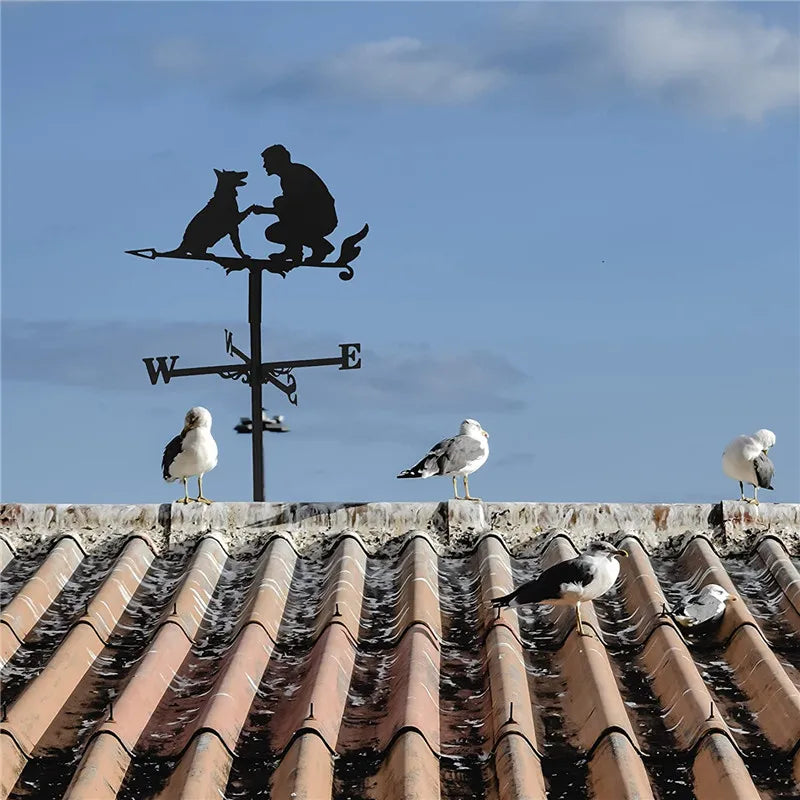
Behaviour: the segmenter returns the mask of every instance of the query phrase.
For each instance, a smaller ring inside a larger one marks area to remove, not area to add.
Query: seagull
[[[400,473],[396,478],[426,478],[440,475],[452,476],[455,499],[461,499],[458,494],[457,477],[462,475],[465,492],[465,499],[476,501],[481,499],[469,496],[468,475],[473,473],[485,463],[489,455],[488,434],[475,419],[466,419],[461,424],[459,434],[454,437],[443,440],[434,445],[418,463]]]
[[[576,609],[576,625],[579,635],[584,636],[580,611],[580,603],[597,599],[610,589],[619,575],[620,565],[616,556],[627,556],[627,552],[608,542],[598,541],[590,544],[584,553],[549,567],[536,578],[523,584],[511,593],[491,600],[492,605],[497,608],[509,606],[513,607],[525,604],[574,605]]]
[[[736,601],[736,597],[732,595],[721,586],[711,582],[698,591],[684,598],[673,610],[671,616],[682,628],[697,628],[710,625],[722,619],[728,601]]]
[[[213,501],[203,496],[202,485],[203,475],[217,466],[218,450],[216,443],[211,434],[212,417],[209,411],[203,407],[192,407],[186,414],[182,432],[168,443],[164,450],[162,461],[163,476],[166,481],[171,482],[179,479],[183,481],[185,495],[178,503],[188,504],[190,499],[209,504]],[[198,488],[199,494],[197,498],[189,498],[188,494],[187,479],[195,474],[198,479]]]
[[[758,488],[773,490],[772,482],[774,467],[767,455],[769,448],[776,444],[776,436],[771,430],[761,429],[750,435],[739,435],[726,448],[722,457],[722,467],[726,475],[740,483],[740,500],[759,506],[757,495]],[[754,486],[754,498],[745,498],[743,483],[748,483]]]

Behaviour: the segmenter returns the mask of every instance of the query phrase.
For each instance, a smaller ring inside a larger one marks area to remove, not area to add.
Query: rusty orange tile
[[[284,610],[296,559],[296,555],[286,540],[273,540],[263,558],[263,563],[256,577],[257,593],[233,649],[233,653],[225,669],[221,672],[202,713],[191,726],[196,731],[207,729],[214,731],[230,752],[235,752],[239,736],[274,649],[275,642],[269,633],[270,629],[277,632]],[[224,791],[224,784],[219,788]]]
[[[384,758],[377,776],[370,781],[368,796],[376,800],[437,800],[441,795],[439,764],[436,757],[422,736],[415,730],[407,730],[396,738]]]
[[[570,689],[564,696],[564,707],[571,722],[576,746],[585,752],[590,751],[609,728],[623,731],[638,748],[638,741],[629,719],[604,647],[600,641],[592,636],[578,636],[576,631],[575,636],[571,635],[557,655],[562,675]]]
[[[62,590],[83,559],[83,552],[72,537],[64,537],[55,545],[34,575],[0,615],[0,667],[7,663]]]
[[[784,618],[789,626],[795,633],[800,634],[800,573],[794,565],[785,547],[772,536],[762,537],[755,550],[758,556],[764,564],[772,579],[782,592]]]
[[[105,641],[101,636],[107,636],[115,627],[137,587],[141,582],[153,558],[152,552],[140,539],[133,539],[126,544],[114,568],[105,580],[81,620],[70,632],[43,671],[31,682],[7,711],[7,720],[1,725],[12,732],[14,736],[29,756],[81,680],[104,649]],[[17,767],[18,763],[12,760],[1,768],[3,772]]]
[[[760,795],[753,783],[752,779],[730,740],[721,734],[711,734],[702,740],[695,756],[693,767],[694,789],[697,800],[759,800]]]
[[[672,775],[658,756],[665,755],[699,800],[790,797],[800,776],[792,685],[786,671],[773,668],[793,657],[779,639],[791,626],[791,604],[797,597],[796,568],[772,533],[757,541],[748,561],[721,562],[703,539],[694,539],[677,558],[667,546],[651,557],[631,535],[616,590],[595,603],[582,606],[586,626],[602,636],[577,636],[572,608],[528,615],[504,608],[498,620],[489,600],[512,589],[515,581],[576,553],[567,536],[551,529],[564,523],[577,545],[596,535],[616,537],[623,524],[651,547],[692,528],[724,546],[733,540],[715,537],[721,526],[752,524],[719,518],[716,533],[704,526],[714,507],[655,507],[643,517],[621,507],[592,505],[468,504],[401,510],[407,538],[369,556],[354,535],[373,546],[379,525],[392,523],[394,507],[264,504],[265,516],[275,521],[260,559],[257,541],[229,555],[217,538],[231,519],[260,534],[257,509],[246,504],[181,510],[168,537],[152,536],[165,551],[156,556],[141,539],[131,538],[112,569],[95,553],[69,579],[65,595],[36,623],[36,642],[49,625],[55,633],[26,680],[20,673],[36,655],[33,638],[3,669],[15,681],[0,733],[0,798],[45,795],[41,780],[64,766],[56,796],[82,800],[152,795],[161,800],[242,800],[268,788],[274,798],[364,797],[374,800],[465,800],[470,789],[487,800],[545,800],[573,786],[576,796],[608,800],[667,796]],[[769,609],[750,593],[729,608],[716,640],[701,647],[661,613],[666,598],[679,594],[664,578],[697,586],[712,580],[731,587],[753,578],[784,598],[780,626],[765,626],[770,642],[758,633]],[[33,511],[28,515],[56,538],[92,519],[86,506],[74,513]],[[298,555],[290,539],[293,529],[326,543],[320,560]],[[550,536],[541,558],[516,561],[503,543],[506,519],[512,545],[536,553]],[[128,531],[131,519],[160,520],[154,507],[145,513],[129,507],[114,513]],[[777,770],[770,783],[752,766],[773,756]],[[202,540],[186,565],[168,551]],[[108,695],[113,696],[113,720],[95,722]],[[763,509],[770,531],[779,530],[777,510]],[[752,715],[731,712],[743,692]],[[494,534],[475,535],[491,519],[501,526]],[[474,527],[441,535],[440,525]],[[4,610],[24,603],[21,589]],[[24,506],[13,513],[30,529]],[[163,593],[152,576],[169,576]],[[99,564],[95,585],[88,565]],[[644,519],[645,533],[629,522]]]
[[[593,753],[589,763],[589,784],[591,796],[597,800],[653,800],[653,793],[641,758],[627,738],[621,733],[613,731],[603,739]]]
[[[275,798],[287,798],[287,800],[327,800],[332,797],[333,771],[333,754],[319,736],[314,733],[305,733],[296,738],[276,769],[271,780],[271,796]]]
[[[623,560],[621,572],[624,581],[626,606],[627,610],[640,616],[639,622],[642,632],[651,631],[641,654],[642,661],[664,713],[664,722],[679,747],[686,750],[691,749],[701,736],[711,730],[720,730],[729,735],[730,731],[718,711],[711,717],[712,699],[690,653],[672,621],[661,616],[665,601],[655,574],[641,545],[633,538],[626,538],[623,544],[630,556]]]
[[[438,640],[442,635],[438,585],[438,557],[429,542],[424,538],[417,536],[412,539],[405,548],[401,557],[400,570],[401,577],[399,589],[398,608],[390,637],[399,638],[408,627],[416,622],[427,625]]]
[[[525,739],[516,735],[509,735],[503,737],[496,746],[494,753],[494,768],[497,784],[497,800],[546,800],[545,783],[539,758]]]
[[[113,703],[113,718],[106,721],[95,734],[76,771],[71,790],[76,798],[90,798],[94,792],[94,800],[116,797],[138,740],[163,695],[187,654],[201,623],[227,557],[220,543],[213,538],[205,538],[200,542],[190,567],[172,605],[173,611],[164,620],[149,649],[121,694]],[[109,750],[116,755],[109,759]]]
[[[0,729],[0,800],[6,800],[14,789],[18,779],[29,759],[21,748],[14,740],[7,730]]]
[[[325,627],[333,621],[344,626],[354,641],[358,641],[359,635],[361,608],[363,598],[366,561],[366,555],[361,545],[353,537],[343,537],[328,562],[329,578],[324,588],[321,607],[316,618],[316,629],[315,638],[320,636]]]
[[[774,745],[784,750],[791,750],[800,738],[800,691],[791,681],[764,637],[755,619],[733,584],[719,559],[705,538],[698,538],[690,542],[679,560],[701,577],[698,585],[714,582],[720,585],[736,597],[738,601],[728,604],[717,637],[720,642],[727,642],[725,657],[733,670],[737,684],[748,699],[749,706],[763,732]]]

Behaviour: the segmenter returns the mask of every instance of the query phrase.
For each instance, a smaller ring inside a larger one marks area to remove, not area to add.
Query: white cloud
[[[271,94],[296,100],[350,98],[373,102],[401,102],[422,105],[463,105],[476,102],[504,87],[515,87],[532,97],[557,97],[560,102],[580,103],[589,95],[601,98],[609,93],[627,92],[671,106],[719,117],[758,121],[776,110],[796,107],[800,101],[800,41],[795,31],[766,22],[754,6],[743,10],[720,3],[639,3],[524,3],[501,12],[495,28],[482,30],[480,39],[465,33],[459,50],[407,35],[354,44],[326,57],[277,64],[264,55],[246,57],[187,38],[166,39],[150,51],[151,63],[162,75],[183,79],[203,77],[203,86],[221,86],[230,96],[249,103]]]
[[[355,94],[369,99],[410,101],[425,104],[462,104],[471,102],[495,88],[503,81],[503,73],[498,69],[466,64],[452,56],[448,56],[424,45],[419,39],[407,37],[395,37],[384,40],[359,44],[332,58],[320,67],[320,74],[327,85],[346,94]]]
[[[766,27],[758,16],[715,5],[676,4],[667,6],[640,4],[620,8],[619,25],[607,29],[610,34],[609,53],[624,80],[636,88],[716,115],[738,117],[751,121],[760,120],[770,111],[797,105],[800,92],[798,37],[779,27]]]

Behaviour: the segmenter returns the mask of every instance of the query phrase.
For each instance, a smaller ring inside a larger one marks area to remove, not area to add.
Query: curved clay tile
[[[291,545],[284,539],[279,538],[272,541],[263,555],[255,583],[256,589],[227,666],[216,681],[205,708],[192,725],[195,730],[188,747],[163,791],[157,796],[162,800],[184,798],[212,798],[217,799],[224,794],[241,730],[250,712],[253,700],[271,659],[279,626],[282,618],[297,557]]]
[[[439,769],[437,756],[440,746],[440,717],[439,698],[440,646],[441,628],[436,557],[427,542],[416,537],[404,555],[399,578],[401,589],[397,596],[401,608],[395,617],[407,614],[406,619],[414,620],[402,633],[391,664],[389,681],[390,691],[384,716],[377,721],[378,751],[384,754],[377,774],[371,781],[376,797],[392,800],[420,800],[439,797]]]
[[[368,797],[375,800],[438,800],[440,796],[440,783],[439,762],[422,736],[416,730],[408,730],[398,736],[385,756],[378,774],[368,782]]]
[[[366,562],[366,555],[363,548],[357,540],[349,535],[341,538],[329,560],[328,569],[328,578],[324,586],[320,608],[317,613],[315,639],[321,635],[326,626],[333,622],[344,626],[355,642],[359,637],[361,610],[363,599]]]
[[[29,683],[15,703],[8,709],[7,718],[1,727],[11,732],[26,754],[30,755],[75,689],[103,651],[108,636],[116,625],[146,573],[154,557],[152,551],[139,539],[132,539],[126,544],[115,565],[86,609],[86,613],[72,629],[41,673]],[[2,760],[3,785],[10,780],[12,786],[20,775],[11,773],[16,767],[16,760]]]
[[[71,800],[99,800],[116,797],[130,763],[137,741],[186,656],[199,629],[227,557],[222,545],[213,537],[205,537],[199,544],[186,576],[171,606],[173,612],[165,617],[149,649],[113,706],[113,718],[105,722],[94,735],[78,767],[65,797]]]
[[[507,551],[495,537],[486,537],[480,542],[477,553],[481,587],[478,607],[483,626],[489,626],[484,642],[484,657],[488,672],[491,703],[492,747],[500,800],[523,798],[545,798],[544,780],[539,755],[526,667],[519,637],[517,615],[507,610],[498,618],[491,606],[491,598],[511,592],[513,586],[510,561]]]
[[[694,758],[693,767],[694,791],[697,800],[758,800],[762,797],[754,785],[751,777],[730,740],[722,734],[712,733],[701,741]]]
[[[605,650],[601,642],[593,636],[580,636],[574,631],[559,652],[557,659],[563,679],[570,688],[564,697],[564,706],[576,746],[584,752],[590,752],[610,728],[622,731],[639,750],[639,745],[629,719]]]
[[[699,586],[713,582],[720,585],[737,598],[737,602],[729,603],[717,634],[717,640],[725,644],[725,658],[733,670],[736,683],[748,699],[748,704],[759,726],[771,743],[780,749],[790,751],[800,739],[800,692],[782,668],[778,659],[765,640],[756,621],[737,591],[719,559],[706,538],[698,537],[690,542],[679,559],[686,569],[702,576]]]
[[[315,627],[321,633],[313,646],[300,691],[273,718],[273,748],[284,753],[271,782],[273,796],[323,798],[332,796],[333,756],[336,749],[354,667],[362,606],[366,556],[359,543],[351,537],[345,537],[340,542],[331,558]]]
[[[612,731],[600,742],[590,759],[588,769],[590,794],[594,800],[653,800],[653,795],[642,760],[626,736],[616,731]]]
[[[731,737],[729,729],[717,710],[711,717],[712,699],[690,653],[671,619],[662,616],[665,600],[648,558],[639,542],[630,537],[625,539],[623,545],[630,556],[622,562],[623,594],[628,613],[639,613],[641,632],[650,634],[640,656],[645,672],[649,676],[653,691],[663,711],[664,724],[681,750],[690,750],[702,736],[710,731],[720,731]],[[734,749],[735,758],[741,760]]]
[[[296,738],[276,769],[270,781],[271,797],[295,800],[330,800],[332,796],[333,772],[333,758],[324,741],[315,733],[305,733]]]
[[[394,618],[391,632],[386,635],[388,639],[399,640],[407,628],[415,623],[422,623],[428,626],[437,639],[441,640],[442,635],[438,581],[438,557],[429,541],[425,538],[416,535],[403,550],[400,562],[400,579],[398,605]]]
[[[0,616],[0,668],[7,663],[62,590],[75,570],[83,559],[84,553],[72,537],[63,537],[51,550],[44,562],[4,610]]]
[[[794,565],[784,546],[772,536],[762,538],[756,547],[755,551],[765,566],[776,585],[781,589],[783,599],[784,618],[787,624],[795,633],[800,634],[800,573]]]

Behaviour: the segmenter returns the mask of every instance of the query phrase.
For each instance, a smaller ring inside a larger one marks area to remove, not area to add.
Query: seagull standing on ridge
[[[213,501],[203,496],[202,485],[203,475],[217,466],[218,450],[216,443],[211,434],[212,416],[206,408],[197,406],[192,408],[186,413],[184,426],[182,432],[171,440],[165,448],[162,459],[163,476],[166,481],[171,482],[179,479],[183,481],[185,495],[178,503],[188,504],[190,499],[209,504]],[[198,498],[189,498],[187,483],[188,478],[196,475],[198,479]]]
[[[580,603],[594,600],[606,593],[612,586],[619,575],[620,565],[616,556],[627,556],[627,552],[608,542],[599,541],[591,543],[583,554],[551,566],[534,579],[523,584],[511,593],[491,600],[493,607],[513,607],[526,604],[574,605],[576,610],[576,625],[579,635],[584,636],[580,611]]]
[[[776,435],[768,429],[761,429],[750,435],[739,435],[726,448],[722,457],[722,467],[726,475],[739,482],[741,500],[756,505],[760,504],[757,497],[758,488],[773,490],[772,482],[774,467],[767,455],[769,449],[776,444]],[[745,498],[743,483],[750,483],[754,488],[754,498]]]
[[[425,478],[438,475],[452,476],[455,499],[460,499],[457,488],[457,477],[462,476],[465,490],[465,499],[476,501],[481,499],[469,496],[468,476],[481,467],[486,461],[489,455],[488,434],[475,419],[466,419],[461,424],[459,434],[454,437],[443,440],[434,445],[418,463],[400,473],[397,478]]]

